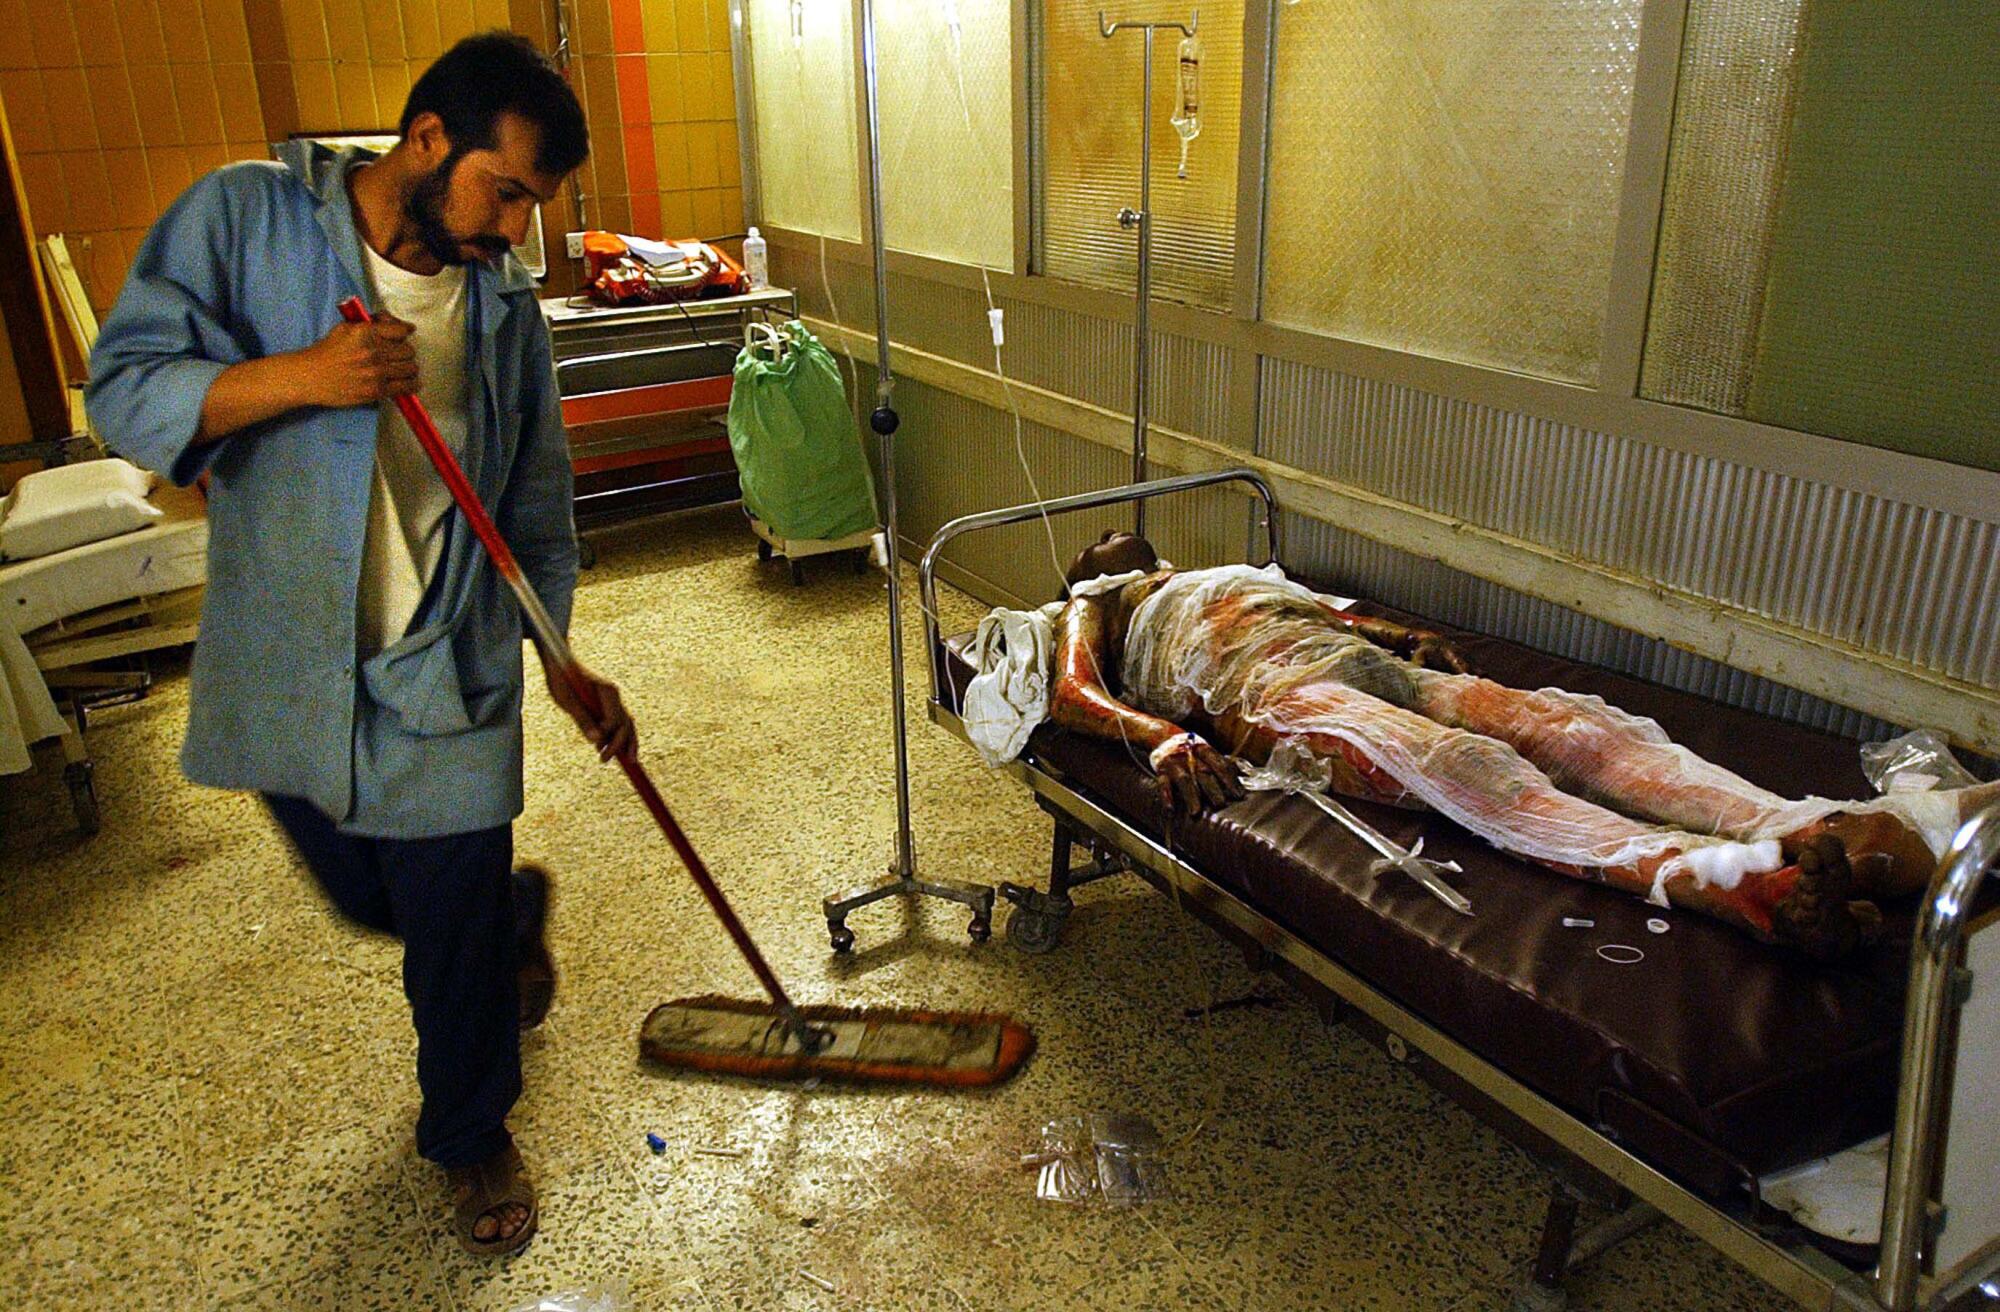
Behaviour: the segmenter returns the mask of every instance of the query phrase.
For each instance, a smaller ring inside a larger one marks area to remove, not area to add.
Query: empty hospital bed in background
[[[1991,1108],[2000,1051],[2000,916],[1973,913],[1985,872],[2000,854],[2000,812],[1967,824],[1917,908],[1893,908],[1885,942],[1853,964],[1824,967],[1687,914],[1662,939],[1643,927],[1659,910],[1605,887],[1562,877],[1503,854],[1438,817],[1350,803],[1392,839],[1463,866],[1453,880],[1479,910],[1469,919],[1400,881],[1370,877],[1374,854],[1299,797],[1260,793],[1219,813],[1168,825],[1150,776],[1117,748],[1043,725],[1009,771],[1055,822],[1049,893],[1006,888],[1017,907],[1007,937],[1034,950],[1054,945],[1078,882],[1127,871],[1147,879],[1383,1048],[1547,1166],[1556,1182],[1538,1254],[1516,1294],[1517,1310],[1560,1307],[1566,1271],[1663,1214],[1808,1308],[1908,1311],[1948,1308],[2000,1264],[2000,1122]],[[1679,741],[1771,788],[1862,797],[1856,743],[1472,634],[1450,634],[1474,667],[1518,686],[1567,686],[1659,720]],[[961,737],[966,635],[948,639],[937,630],[936,575],[943,547],[961,534],[1226,482],[1242,482],[1263,499],[1270,560],[1277,556],[1273,494],[1252,471],[1225,469],[964,517],[939,529],[919,569],[932,677],[931,719]],[[1839,1243],[1808,1232],[1769,1199],[1776,1178],[1888,1132],[1864,1209],[1878,1238]],[[1643,947],[1642,963],[1616,965],[1595,951],[1609,940]],[[1599,1228],[1577,1233],[1580,1200],[1617,1209]],[[1077,845],[1093,860],[1072,870]]]

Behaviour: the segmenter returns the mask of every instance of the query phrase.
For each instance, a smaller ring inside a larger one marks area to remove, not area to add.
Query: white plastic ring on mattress
[[[1599,945],[1595,953],[1610,964],[1623,965],[1637,964],[1645,959],[1644,951],[1632,946],[1614,943]]]
[[[1658,918],[1649,918],[1646,922],[1646,927],[1649,932],[1656,934],[1665,934],[1671,929],[1668,921]]]

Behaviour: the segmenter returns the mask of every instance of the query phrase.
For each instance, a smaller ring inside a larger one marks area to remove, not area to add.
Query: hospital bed
[[[0,565],[0,739],[0,769],[26,770],[28,746],[49,737],[59,738],[65,762],[64,776],[79,825],[87,835],[98,829],[99,813],[86,734],[90,709],[143,695],[151,683],[146,668],[107,668],[148,652],[189,644],[197,637],[199,604],[206,572],[207,522],[199,493],[163,484],[148,498],[165,514],[148,526],[51,554]]]
[[[1325,1018],[1351,1024],[1531,1154],[1554,1178],[1540,1246],[1515,1293],[1516,1309],[1561,1307],[1564,1274],[1601,1249],[1664,1215],[1807,1307],[1907,1311],[1951,1307],[2000,1264],[2000,1118],[1990,1114],[2000,1065],[2000,936],[1976,895],[2000,844],[1995,814],[1967,826],[1917,909],[1893,909],[1886,941],[1856,964],[1819,966],[1698,916],[1673,913],[1667,935],[1647,931],[1658,907],[1506,856],[1437,817],[1354,802],[1352,808],[1394,840],[1463,867],[1450,881],[1471,897],[1477,915],[1463,918],[1398,875],[1369,876],[1374,855],[1300,797],[1266,792],[1194,821],[1165,815],[1148,774],[1116,747],[1044,724],[1009,771],[1054,821],[1049,891],[1006,886],[1016,945],[1046,951],[1061,934],[1077,883],[1130,871],[1160,888],[1315,1000]],[[1865,796],[1854,743],[1474,634],[1451,635],[1476,669],[1513,685],[1571,687],[1656,719],[1696,751],[1782,792]],[[1268,486],[1249,470],[1219,470],[963,517],[939,529],[920,562],[934,722],[965,738],[958,707],[972,670],[961,655],[969,635],[946,638],[937,627],[937,572],[944,547],[966,533],[1221,484],[1241,484],[1262,502],[1268,557],[1277,559],[1276,508]],[[1879,1243],[1840,1243],[1811,1234],[1767,1201],[1774,1175],[1889,1132]],[[1614,964],[1595,951],[1608,943],[1639,949],[1637,964]],[[1609,1208],[1608,1220],[1579,1234],[1580,1202]]]

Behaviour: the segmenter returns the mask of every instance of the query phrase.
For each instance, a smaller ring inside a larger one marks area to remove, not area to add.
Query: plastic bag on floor
[[[1917,730],[1883,742],[1864,744],[1860,749],[1863,770],[1870,783],[1881,793],[1951,789],[1973,786],[1979,781],[1959,764],[1940,735],[1930,730]]]
[[[1039,1166],[1036,1195],[1040,1200],[1064,1203],[1130,1206],[1165,1196],[1168,1192],[1161,1137],[1151,1121],[1142,1116],[1096,1112],[1088,1117],[1063,1117],[1043,1127],[1041,1152],[1026,1155],[1023,1164]]]
[[[632,1303],[622,1281],[596,1284],[549,1294],[512,1308],[509,1312],[632,1312]]]

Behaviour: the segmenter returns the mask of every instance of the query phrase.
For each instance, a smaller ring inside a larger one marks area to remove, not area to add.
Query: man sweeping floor
[[[280,164],[234,164],[196,182],[150,231],[91,357],[90,417],[116,450],[185,484],[209,475],[210,567],[182,766],[194,782],[259,792],[339,911],[404,943],[404,984],[419,1040],[417,1148],[453,1178],[457,1238],[473,1253],[514,1252],[535,1232],[536,1198],[504,1122],[520,1090],[519,1032],[547,1013],[555,977],[543,938],[548,877],[512,866],[511,821],[522,811],[522,616],[391,401],[420,395],[558,626],[566,629],[576,570],[571,479],[548,338],[530,278],[508,251],[588,152],[582,109],[561,76],[525,41],[495,33],[461,41],[417,80],[401,118],[401,141],[384,155],[290,142]],[[615,685],[586,675],[602,706],[594,717],[565,680],[549,678],[550,693],[607,759],[635,746]],[[374,324],[342,324],[336,305],[357,294],[378,311]]]

